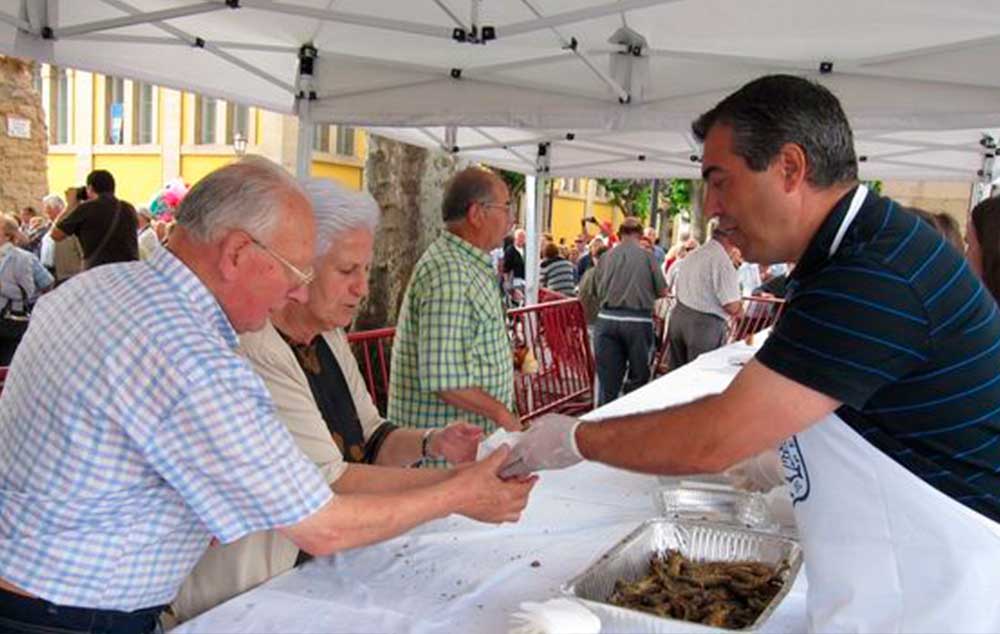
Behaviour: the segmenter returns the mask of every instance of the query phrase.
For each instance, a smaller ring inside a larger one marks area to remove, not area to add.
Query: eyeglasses
[[[308,286],[315,279],[315,271],[312,270],[304,271],[300,269],[274,250],[250,234],[250,239],[253,244],[263,250],[290,271],[297,282],[298,287]]]
[[[504,208],[508,215],[512,215],[516,213],[513,200],[510,200],[505,203],[488,202],[482,201],[479,204],[484,207],[490,208],[491,207],[495,207]]]

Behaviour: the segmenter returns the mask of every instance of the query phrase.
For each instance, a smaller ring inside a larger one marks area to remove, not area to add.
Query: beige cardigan
[[[306,377],[294,354],[269,322],[260,332],[241,335],[240,340],[241,351],[264,381],[275,403],[280,420],[287,426],[300,450],[315,463],[329,483],[336,481],[347,467],[327,428],[313,396]],[[298,555],[298,548],[274,530],[249,535],[228,545],[210,547],[203,556],[181,588],[172,606],[173,612],[180,621],[188,620],[224,601],[292,568]],[[345,375],[366,440],[383,421],[373,403],[343,330],[338,329],[322,334]]]

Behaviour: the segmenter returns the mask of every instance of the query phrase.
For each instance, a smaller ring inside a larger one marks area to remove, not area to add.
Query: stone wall
[[[47,192],[47,157],[48,148],[46,124],[40,96],[33,86],[33,62],[0,55],[0,212],[13,213],[29,204],[39,209],[41,199]],[[12,138],[8,130],[8,116],[30,121],[30,139]]]
[[[884,181],[882,191],[883,195],[887,196],[906,206],[919,208],[932,213],[945,212],[954,218],[964,230],[972,192],[972,184],[967,182],[905,181]]]

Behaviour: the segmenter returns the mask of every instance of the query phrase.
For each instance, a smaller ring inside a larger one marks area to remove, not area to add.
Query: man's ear
[[[219,241],[219,259],[218,266],[221,277],[225,281],[230,282],[238,278],[241,266],[249,253],[248,248],[254,246],[248,235],[240,231],[231,231]]]
[[[485,208],[480,204],[473,202],[468,207],[466,215],[466,222],[474,229],[478,229],[482,227],[485,212]]]
[[[785,143],[779,151],[778,159],[785,191],[789,194],[799,188],[806,180],[808,168],[808,162],[804,150],[800,145],[793,143]]]

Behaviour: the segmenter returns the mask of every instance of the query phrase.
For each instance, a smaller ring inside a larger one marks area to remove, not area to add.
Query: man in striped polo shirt
[[[997,306],[958,252],[921,219],[859,184],[851,130],[839,102],[826,88],[800,78],[780,75],[755,79],[695,121],[694,132],[704,143],[703,174],[707,182],[706,209],[751,262],[797,261],[785,313],[758,353],[723,392],[679,407],[588,424],[558,416],[538,421],[515,451],[507,473],[566,466],[584,458],[640,471],[675,474],[721,471],[749,456],[778,445],[807,562],[809,581],[808,611],[811,631],[999,631],[1000,613],[993,593],[1000,565],[1000,327]]]

